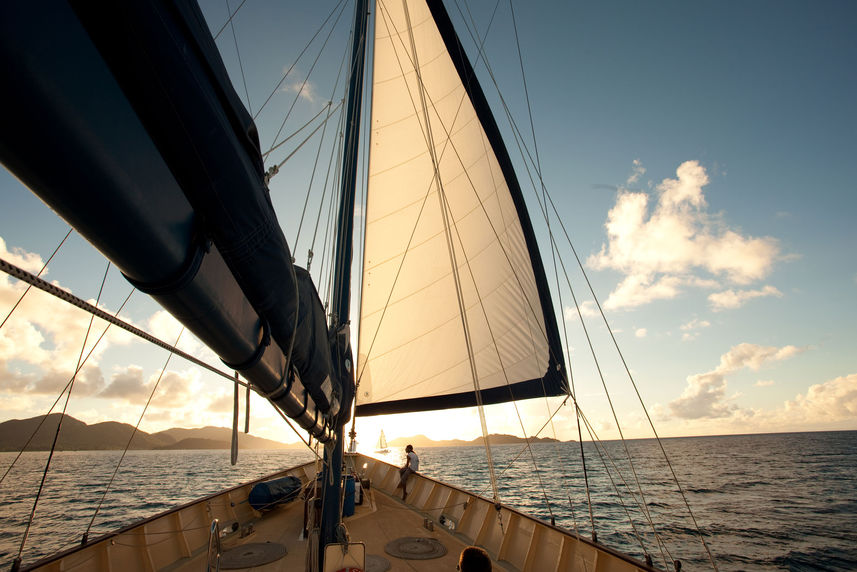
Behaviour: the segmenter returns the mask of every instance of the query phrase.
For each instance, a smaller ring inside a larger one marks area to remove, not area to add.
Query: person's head
[[[408,444],[405,449],[405,452],[408,453],[412,452],[413,450],[413,448],[411,444]]]
[[[467,546],[461,553],[458,566],[458,570],[462,572],[491,572],[492,568],[492,564],[488,553],[482,548],[475,546]]]

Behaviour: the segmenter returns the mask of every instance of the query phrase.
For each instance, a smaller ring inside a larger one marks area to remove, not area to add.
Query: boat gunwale
[[[59,561],[66,557],[132,531],[150,523],[240,489],[289,474],[305,472],[304,468],[317,462],[315,459],[273,472],[255,479],[236,485],[174,507],[89,540],[85,543],[60,551],[28,565],[23,565],[21,569],[25,571],[38,569]],[[632,556],[587,538],[572,530],[548,522],[503,503],[498,503],[500,508],[547,529],[554,531],[626,562],[642,570],[656,572],[660,570]],[[457,492],[496,507],[492,500],[458,486],[449,484],[418,471],[414,476],[440,486]],[[390,470],[397,470],[397,466],[376,457],[363,453],[345,453],[345,458],[363,458],[385,466]],[[449,530],[451,535],[471,541],[476,541],[463,534]],[[404,501],[411,510],[421,513],[427,512]],[[382,488],[374,488],[388,496],[394,496]]]
[[[605,545],[582,536],[572,530],[555,525],[501,502],[497,503],[500,507],[525,519],[536,523],[541,526],[550,529],[602,551],[636,566],[642,570],[658,572],[662,569],[647,565],[641,560]],[[494,501],[455,485],[450,484],[428,476],[421,472],[417,472],[412,475],[461,493],[495,506]],[[361,453],[346,453],[345,456],[363,456],[386,465],[397,470],[397,466],[372,456]],[[404,503],[416,511],[426,512],[404,501]],[[464,536],[463,534],[451,531],[450,534]],[[375,488],[385,493],[390,494],[382,489]]]
[[[21,570],[25,571],[37,569],[51,564],[73,554],[132,531],[138,528],[189,508],[209,501],[242,488],[283,476],[296,472],[300,469],[316,462],[316,460],[311,460],[307,462],[273,472],[255,479],[232,486],[190,501],[145,518],[133,522],[118,529],[93,538],[85,543],[69,548],[45,557],[31,564],[22,565]]]

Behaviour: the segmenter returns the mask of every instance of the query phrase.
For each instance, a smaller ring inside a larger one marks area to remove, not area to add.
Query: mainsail
[[[369,415],[477,405],[476,390],[485,404],[566,392],[559,339],[547,284],[522,194],[495,120],[441,2],[378,2],[376,15],[372,115],[358,365],[357,415]]]

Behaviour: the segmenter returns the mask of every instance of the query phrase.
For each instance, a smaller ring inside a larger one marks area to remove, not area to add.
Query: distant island
[[[105,422],[89,425],[66,414],[57,444],[57,450],[77,451],[86,450],[123,450],[134,431],[133,425],[116,422]],[[141,450],[231,449],[231,429],[220,427],[206,427],[193,429],[174,428],[152,434],[137,430],[129,449]],[[20,420],[10,420],[0,424],[0,451],[20,451],[42,421],[43,416]],[[50,414],[25,449],[29,451],[43,451],[50,450],[61,414]],[[287,444],[239,432],[239,449],[284,449],[305,448],[303,443]]]
[[[109,421],[90,425],[66,414],[56,449],[62,451],[109,450],[123,450],[133,432],[133,425]],[[138,430],[130,445],[131,450],[168,450],[229,449],[231,445],[231,428],[208,427],[194,429],[174,428],[152,434]],[[25,449],[29,451],[45,451],[50,450],[61,414],[51,414],[44,422],[42,417],[8,421],[0,423],[0,452],[20,451],[38,426],[43,423]],[[410,443],[416,448],[431,447],[450,447],[483,446],[484,442],[482,436],[472,440],[433,440],[422,434],[410,437],[391,439],[388,445],[392,447],[403,447]],[[305,449],[304,443],[287,444],[239,432],[239,449]],[[520,444],[525,442],[525,438],[504,434],[492,434],[488,437],[491,445]],[[531,438],[530,443],[555,443],[560,441],[552,438]]]

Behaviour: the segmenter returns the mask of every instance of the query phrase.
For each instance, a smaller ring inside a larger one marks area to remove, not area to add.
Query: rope
[[[717,565],[703,536],[687,499],[659,437],[650,416],[628,367],[622,355],[608,322],[598,301],[587,275],[571,242],[554,203],[549,193],[544,194],[550,203],[554,213],[561,227],[583,273],[589,288],[602,316],[621,359],[644,411],[672,475],[673,479],[677,486],[700,539],[705,549],[713,568],[717,571]],[[497,90],[500,100],[514,133],[522,154],[525,152],[530,161],[536,163],[526,146],[521,146],[517,138],[521,134],[512,116],[507,104],[500,91],[496,79],[486,58],[483,58],[486,64],[486,68]],[[480,54],[483,52],[481,44],[477,42]],[[546,205],[541,208],[547,218]],[[543,181],[539,176],[543,190],[545,187]]]
[[[342,8],[339,13],[322,45],[305,78],[300,87],[297,91],[293,100],[282,122],[273,139],[275,142],[283,129],[313,72],[319,60],[321,55],[330,39],[338,21],[344,11],[345,5],[340,1]],[[285,80],[285,78],[303,54],[306,49],[298,56],[296,61],[283,77],[280,83]],[[316,36],[313,36],[313,40],[309,40],[311,44]]]
[[[22,557],[23,550],[26,544],[35,514],[47,477],[62,425],[72,393],[77,371],[79,371],[85,349],[94,320],[94,316],[91,316],[84,338],[77,363],[76,372],[70,383],[61,415],[53,439],[51,447],[42,476],[38,490],[19,546],[18,553],[15,559],[15,562],[18,566]],[[96,302],[96,304],[100,301],[107,275],[110,268],[110,262],[108,262],[104,273]]]
[[[233,38],[243,85],[247,101],[248,111],[252,116],[252,108],[249,93],[247,87],[246,79],[243,66],[234,25],[232,16],[231,15],[228,21],[230,26]],[[227,9],[227,13],[230,13],[229,0],[225,0]]]
[[[243,6],[247,0],[243,0],[236,10],[230,14],[226,22],[223,24],[214,37],[215,42],[228,24],[229,25],[234,17]],[[228,8],[228,2],[227,4],[227,10]]]
[[[13,461],[7,469],[0,481],[2,483],[33,439],[58,403],[76,375],[85,364],[107,332],[111,324],[108,324],[102,332],[78,368],[77,368],[48,411],[42,418],[38,425],[29,437]],[[135,290],[133,288],[115,314],[118,315],[130,299]]]
[[[293,244],[297,247],[311,194],[313,184],[326,133],[327,124],[333,110],[331,108],[331,102],[329,102],[322,111],[327,110],[327,115],[322,123],[324,127],[318,146],[309,182],[307,186],[307,191],[296,234]],[[326,189],[323,189],[323,192],[319,207],[319,218],[323,205],[324,197]],[[285,159],[288,160],[304,144],[303,143],[291,154]],[[318,131],[318,126],[310,135],[310,137]],[[342,106],[342,100],[336,107]],[[281,163],[278,167],[283,165]]]
[[[257,112],[253,117],[254,121],[255,121],[272,98],[279,90],[286,78],[292,71],[318,35],[319,35],[330,19],[336,12],[339,6],[343,4],[344,0],[339,0],[339,1],[309,41],[301,51],[293,63],[283,75]]]
[[[135,426],[125,446],[107,485],[83,535],[82,544],[85,544],[92,526],[109,491],[134,437],[136,436],[140,424],[152,400],[161,380],[174,353],[170,352],[146,402]],[[176,346],[185,330],[184,326],[179,333],[173,346]]]
[[[645,547],[636,526],[628,509],[624,502],[611,473],[604,459],[605,454],[627,490],[630,490],[629,485],[613,459],[591,425],[588,420],[584,417],[584,422],[591,440],[595,446],[597,452],[615,493],[616,497],[623,509],[632,528],[633,533],[639,543],[644,555],[648,556],[648,552]],[[661,550],[662,556],[665,549],[669,556],[669,551],[653,527],[653,531],[656,539],[656,544],[659,548],[663,546]],[[644,511],[632,493],[632,498],[643,515],[646,518]],[[647,519],[650,524],[652,519]]]
[[[0,258],[0,269],[10,275],[28,283],[70,304],[88,312],[103,320],[139,337],[157,346],[172,352],[188,361],[228,380],[234,382],[233,376],[216,368],[130,324],[92,305],[78,297],[10,263],[4,259]],[[247,382],[239,381],[240,385],[247,386]]]
[[[63,239],[60,242],[51,255],[43,265],[36,276],[40,277],[54,257],[73,231],[71,227]],[[27,287],[5,317],[0,325],[0,330],[3,327],[30,290],[32,286],[29,283]]]

